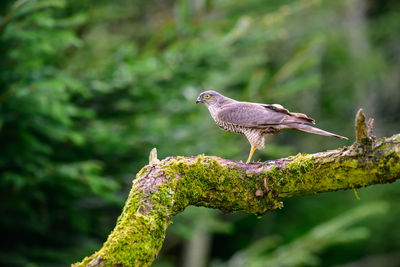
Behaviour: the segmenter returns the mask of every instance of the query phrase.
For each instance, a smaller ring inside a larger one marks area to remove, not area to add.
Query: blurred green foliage
[[[146,164],[150,149],[157,146],[160,158],[176,155],[190,156],[202,153],[240,160],[246,159],[249,147],[245,138],[220,131],[212,121],[206,108],[193,104],[201,90],[213,89],[240,100],[281,104],[293,111],[306,113],[315,118],[319,127],[352,137],[354,112],[361,106],[376,119],[376,133],[380,136],[400,132],[400,79],[400,4],[394,0],[342,0],[338,1],[306,0],[265,1],[259,0],[104,1],[52,0],[7,0],[0,3],[0,206],[1,215],[0,229],[3,240],[0,246],[0,266],[62,266],[77,260],[99,248],[114,225],[136,172]],[[313,250],[303,247],[286,266],[327,266],[360,260],[374,253],[391,255],[400,249],[400,231],[393,229],[400,210],[393,205],[388,213],[376,215],[379,224],[363,221],[363,226],[372,229],[367,243],[358,241],[357,246],[334,245],[344,240],[329,233],[321,243],[308,233],[312,229],[326,229],[318,225],[359,204],[349,191],[287,201],[285,209],[267,215],[261,219],[243,214],[223,216],[218,213],[193,209],[177,218],[155,266],[177,266],[191,237],[208,225],[206,233],[213,237],[204,256],[222,264],[229,264],[240,251],[251,250],[254,242],[270,235],[279,236],[283,252],[269,256],[267,249],[254,256],[243,258],[256,265],[259,259],[272,261],[283,255],[290,258],[293,244],[317,242],[319,248]],[[256,152],[255,159],[263,160],[291,155],[300,152],[310,153],[345,145],[336,140],[302,133],[286,132],[270,139],[265,150]],[[383,199],[393,203],[399,200],[398,184],[360,190],[361,202]],[[346,214],[354,222],[358,221],[357,212]],[[316,262],[315,253],[325,260]],[[337,228],[338,235],[342,237],[343,229]]]
[[[318,266],[322,264],[323,260],[318,257],[317,253],[326,247],[333,244],[349,242],[356,240],[363,240],[370,236],[370,232],[365,226],[351,227],[367,217],[378,216],[387,212],[389,207],[386,203],[380,203],[378,202],[351,209],[344,214],[321,224],[315,227],[308,232],[287,244],[279,246],[281,239],[277,236],[269,236],[258,240],[242,251],[236,252],[227,264],[222,264],[214,263],[213,266],[277,266]]]

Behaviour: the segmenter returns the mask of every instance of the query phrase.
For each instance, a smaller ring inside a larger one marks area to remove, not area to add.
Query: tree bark
[[[364,114],[360,109],[356,119],[356,134],[357,140],[353,145],[335,150],[313,154],[299,154],[295,156],[271,161],[246,164],[217,157],[200,155],[195,157],[169,157],[161,161],[157,160],[154,150],[151,154],[149,165],[145,166],[137,175],[126,203],[114,229],[100,250],[73,266],[150,266],[162,247],[167,227],[171,224],[173,216],[182,211],[189,205],[201,206],[229,211],[244,211],[258,215],[262,215],[272,210],[283,207],[282,201],[291,197],[364,187],[369,185],[391,183],[400,178],[400,134],[387,138],[376,139],[371,135],[372,121],[367,125]]]

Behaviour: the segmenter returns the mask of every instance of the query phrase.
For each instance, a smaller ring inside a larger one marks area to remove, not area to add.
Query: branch
[[[130,193],[116,226],[101,249],[74,266],[150,266],[161,248],[168,227],[172,222],[172,217],[181,212],[189,205],[201,206],[229,211],[243,211],[259,215],[275,209],[283,207],[282,201],[294,197],[346,189],[358,188],[376,184],[391,183],[400,178],[400,134],[376,140],[371,136],[372,122],[368,130],[364,114],[361,109],[356,117],[356,130],[357,142],[350,146],[330,151],[307,155],[303,154],[271,161],[247,164],[211,156],[183,157],[170,157],[161,161],[157,160],[156,151],[152,152],[149,165],[145,166],[137,175]]]
[[[10,23],[13,18],[15,14],[22,6],[28,2],[28,0],[19,0],[15,2],[11,9],[10,13],[5,16],[0,23],[0,35],[1,35],[6,26]]]
[[[20,20],[34,13],[34,12],[38,12],[53,7],[62,7],[64,6],[63,2],[46,1],[33,3],[30,8],[25,10],[26,11],[21,11],[22,8],[29,2],[33,2],[35,1],[25,0],[18,0],[13,4],[11,9],[9,13],[3,17],[3,18],[0,22],[0,36],[8,25],[8,24],[12,22],[12,20],[16,20],[18,19]]]

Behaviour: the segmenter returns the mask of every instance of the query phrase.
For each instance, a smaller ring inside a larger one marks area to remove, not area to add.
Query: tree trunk
[[[137,175],[126,203],[114,229],[100,250],[73,266],[150,266],[162,246],[167,228],[172,223],[172,217],[183,210],[189,205],[201,206],[229,211],[243,211],[259,215],[275,209],[283,207],[282,201],[292,197],[363,187],[375,184],[391,183],[400,178],[400,134],[376,140],[371,136],[372,120],[367,127],[363,113],[360,109],[356,119],[356,142],[350,146],[330,151],[307,155],[303,154],[271,161],[246,164],[216,157],[202,155],[195,157],[170,157],[160,161],[156,159],[155,151],[151,154],[150,163],[141,170]]]

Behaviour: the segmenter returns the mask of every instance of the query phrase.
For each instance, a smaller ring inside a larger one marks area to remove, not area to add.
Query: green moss
[[[180,204],[174,207],[174,211],[178,212],[188,205],[206,206],[212,208],[223,208],[227,210],[243,210],[257,214],[264,213],[268,210],[274,209],[278,206],[275,202],[271,203],[266,203],[264,198],[257,198],[255,191],[260,188],[263,188],[263,179],[256,179],[258,175],[244,172],[241,168],[224,165],[221,165],[215,158],[199,155],[193,162],[188,164],[187,160],[182,158],[178,158],[168,162],[164,167],[165,173],[171,176],[175,176],[179,173],[178,181],[179,191],[175,196],[175,202]]]
[[[117,221],[117,225],[109,236],[102,249],[90,257],[86,257],[83,261],[75,266],[87,266],[89,262],[98,257],[102,259],[104,266],[112,266],[116,265],[129,266],[150,266],[161,248],[165,235],[167,226],[171,223],[170,208],[174,193],[167,185],[156,187],[154,191],[149,197],[140,192],[135,184],[134,185],[122,212]],[[144,200],[148,199],[148,203]]]
[[[136,177],[138,178],[146,176],[148,173],[149,172],[147,167],[148,167],[147,165],[141,169],[137,174]]]
[[[386,154],[385,150],[367,153],[375,153],[370,155],[361,154],[360,156],[326,157],[322,160],[316,160],[309,156],[297,155],[293,161],[280,171],[284,177],[281,183],[282,191],[279,197],[286,198],[297,195],[304,195],[333,191],[341,189],[347,189],[363,187],[379,182],[384,183],[389,176],[400,174],[399,153],[395,152]]]

